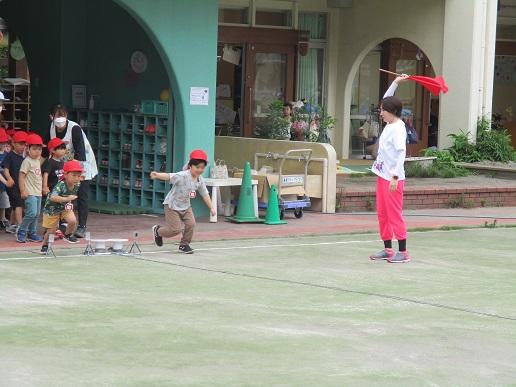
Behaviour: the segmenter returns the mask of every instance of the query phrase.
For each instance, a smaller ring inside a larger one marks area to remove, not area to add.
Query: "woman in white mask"
[[[96,161],[94,153],[85,133],[78,124],[68,119],[68,113],[66,107],[62,105],[57,105],[52,111],[50,117],[51,121],[50,130],[50,139],[58,137],[65,142],[67,147],[67,152],[65,156],[65,162],[74,159],[81,162],[84,172],[84,178],[81,182],[80,188],[78,192],[77,206],[78,218],[78,227],[75,236],[79,238],[84,238],[86,231],[89,207],[88,205],[90,190],[89,186],[91,181],[98,173]]]

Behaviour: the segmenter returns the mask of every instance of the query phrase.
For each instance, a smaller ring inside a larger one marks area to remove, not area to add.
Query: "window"
[[[219,8],[219,13],[218,20],[220,24],[240,24],[249,25],[249,7],[240,7],[236,6],[234,7],[223,7]]]
[[[304,31],[309,31],[311,40],[327,40],[327,15],[322,13],[299,13],[298,29]]]
[[[297,89],[298,99],[305,99],[314,104],[323,105],[324,79],[324,68],[325,48],[309,48],[307,56],[300,56],[298,62],[298,85]]]
[[[282,27],[292,27],[293,25],[292,10],[274,9],[263,9],[257,8],[255,15],[255,25],[261,26]]]
[[[219,16],[218,18],[219,24],[240,25],[244,25],[256,27],[267,27],[291,29],[295,28],[296,24],[297,10],[297,3],[293,0],[219,0]]]
[[[309,46],[307,55],[298,57],[297,99],[307,99],[311,104],[324,105],[325,101],[325,71],[327,28],[327,15],[323,13],[299,13],[299,29],[305,31],[309,31]]]
[[[219,24],[240,25],[250,25],[251,21],[252,9],[250,0],[219,0],[219,9],[218,20]]]

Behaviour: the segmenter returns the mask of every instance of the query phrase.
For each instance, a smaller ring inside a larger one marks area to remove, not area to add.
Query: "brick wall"
[[[404,209],[423,209],[446,208],[463,208],[516,206],[516,188],[504,188],[494,187],[492,188],[450,189],[443,189],[437,190],[429,189],[419,190],[415,189],[411,190],[406,190],[404,196]],[[348,192],[342,188],[337,188],[337,211],[348,212],[375,211],[375,192],[369,191],[362,191]]]

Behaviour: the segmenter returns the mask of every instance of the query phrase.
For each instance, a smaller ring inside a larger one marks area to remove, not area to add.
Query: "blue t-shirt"
[[[3,169],[2,164],[6,156],[9,152],[3,151],[5,152],[0,153],[0,174],[5,177],[3,174]],[[5,191],[6,187],[1,181],[0,184],[0,192]]]

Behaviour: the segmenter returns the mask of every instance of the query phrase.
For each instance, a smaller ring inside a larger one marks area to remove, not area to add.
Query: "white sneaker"
[[[15,234],[17,233],[18,229],[19,226],[17,225],[11,225],[7,227],[6,227],[5,231],[6,233]]]

